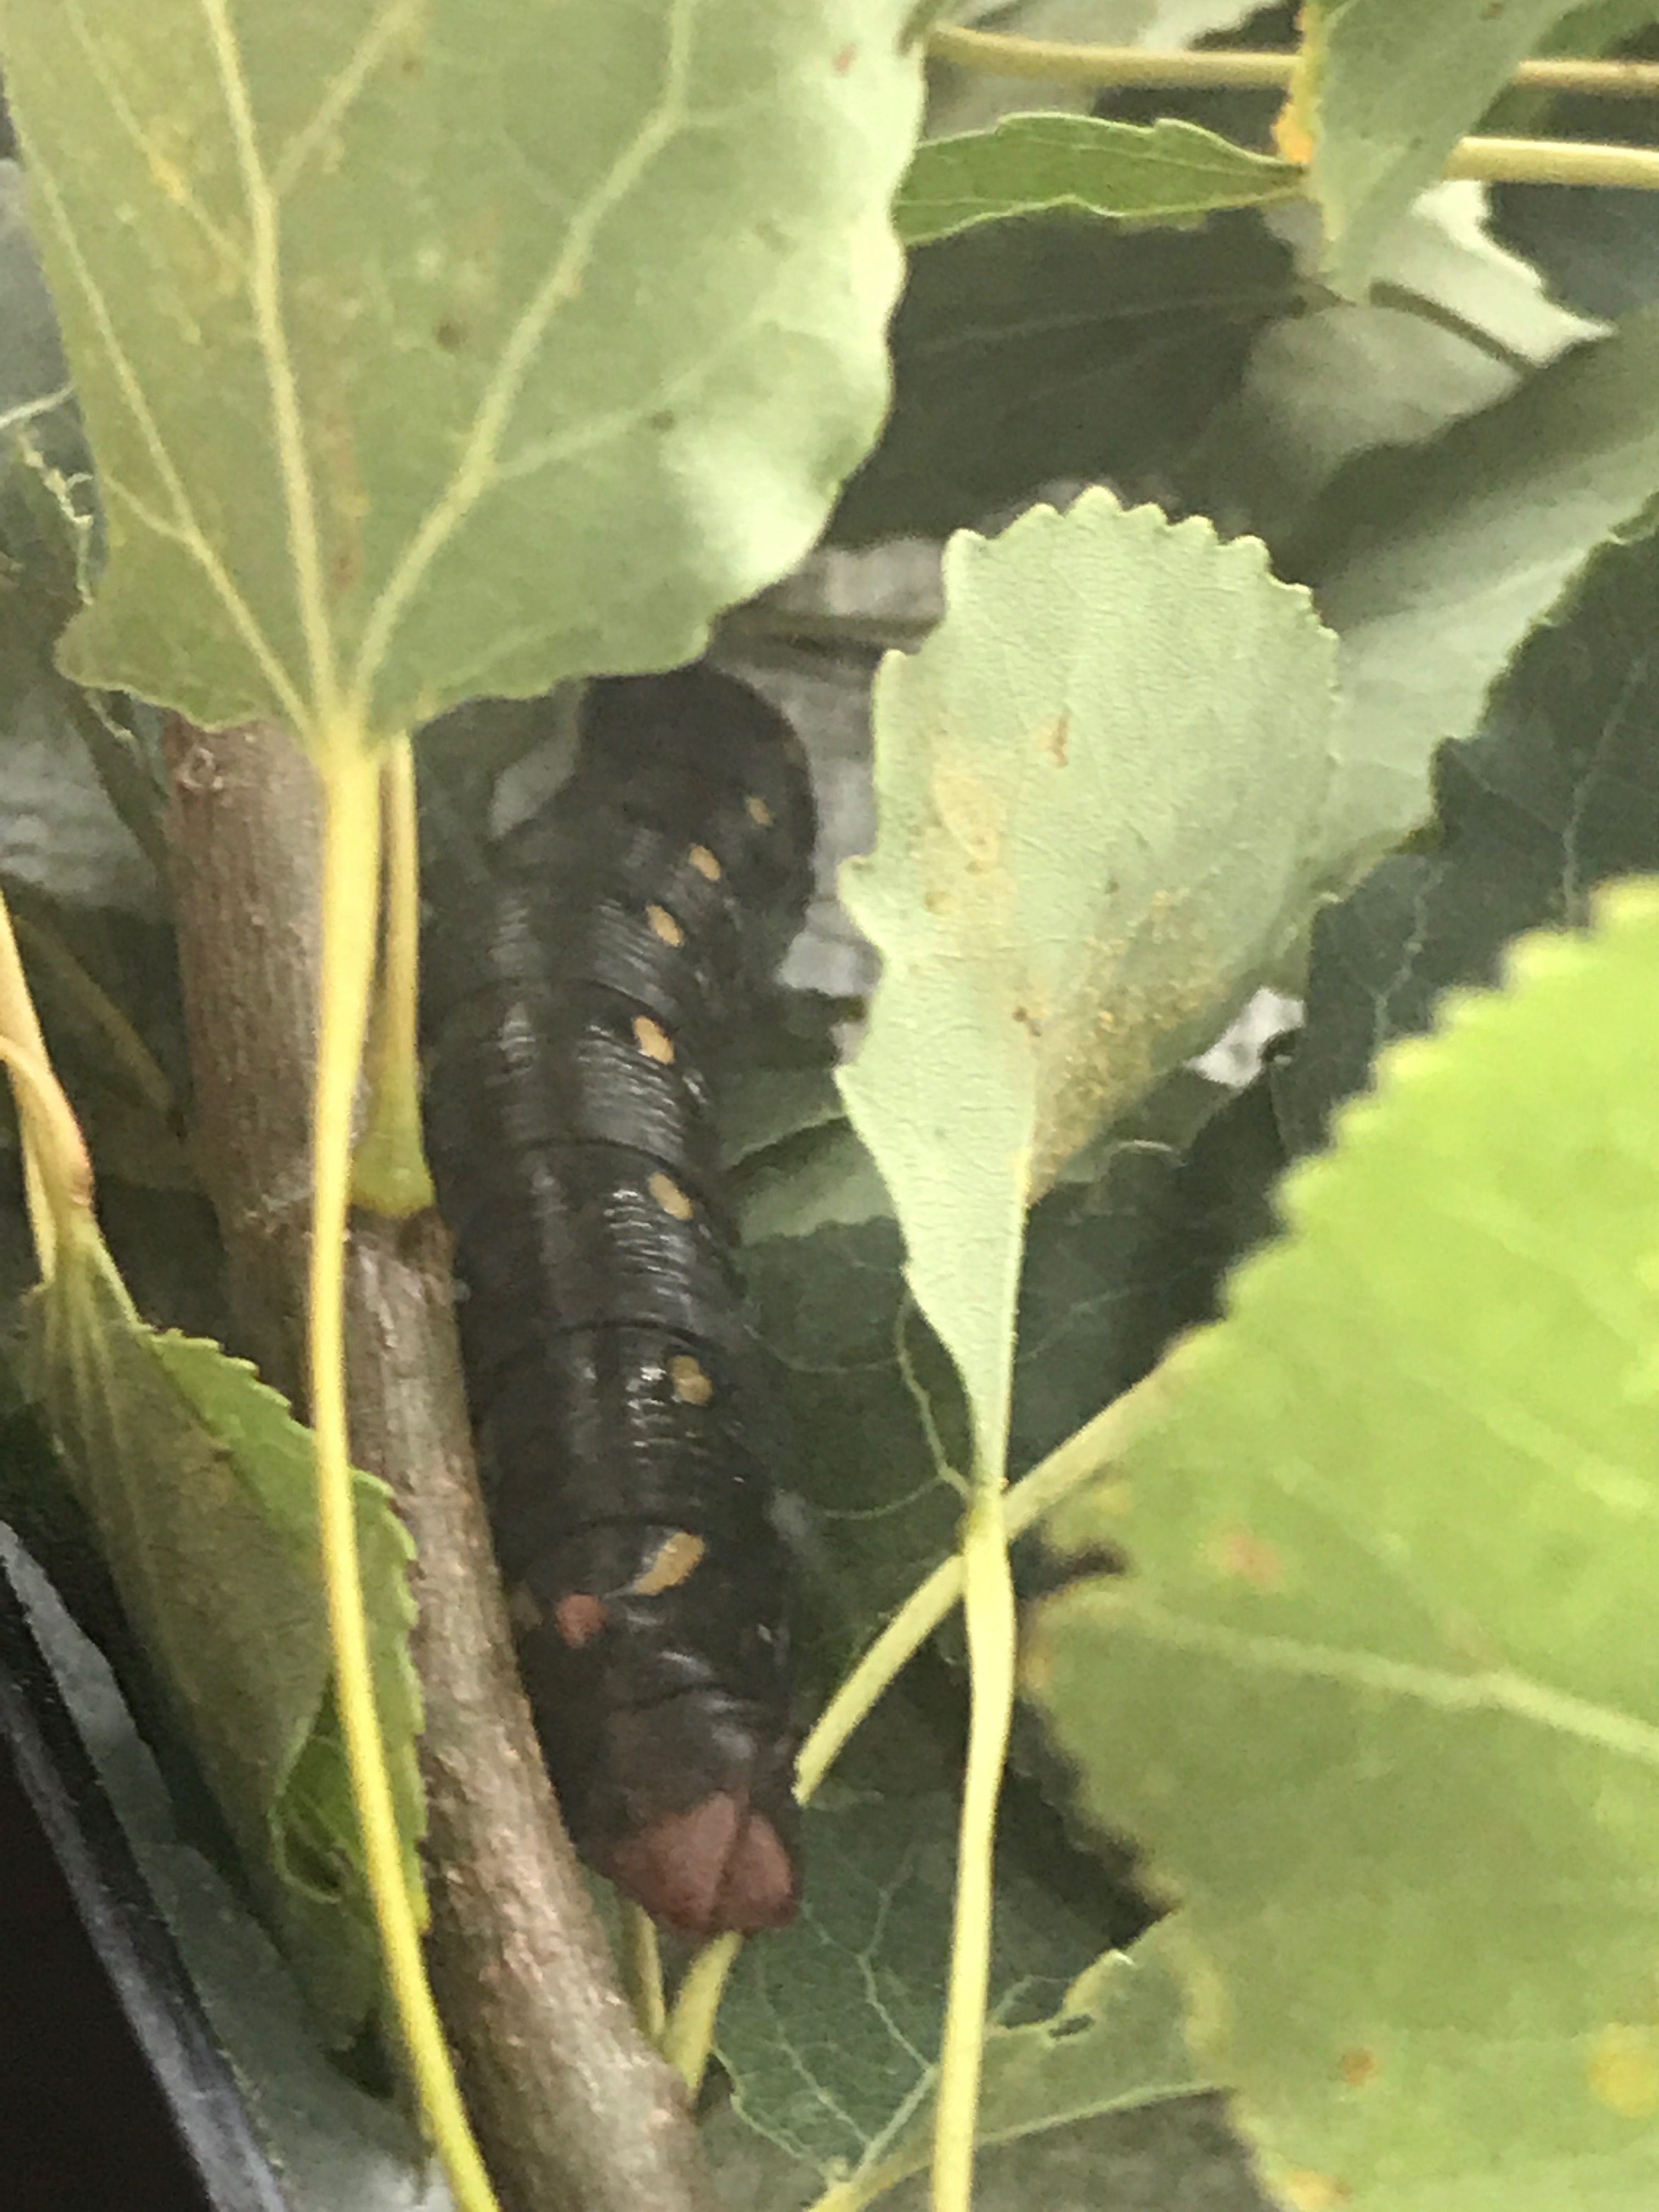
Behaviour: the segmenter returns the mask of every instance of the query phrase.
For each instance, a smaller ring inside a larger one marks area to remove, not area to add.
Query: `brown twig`
[[[360,1217],[352,1229],[347,1349],[355,1455],[390,1483],[417,1547],[416,1662],[426,1708],[421,1759],[428,1799],[429,1967],[479,2139],[505,2212],[710,2212],[715,2200],[678,2081],[634,2028],[554,1804],[514,1667],[474,1471],[451,1306],[447,1243],[434,1215],[402,1223]],[[208,734],[174,717],[167,730],[169,848],[195,1085],[198,1154],[230,1256],[232,1301],[252,1357],[291,1396],[303,1374],[303,1303],[309,1211],[311,1060],[316,1026],[318,802],[309,767],[285,732],[264,724]]]

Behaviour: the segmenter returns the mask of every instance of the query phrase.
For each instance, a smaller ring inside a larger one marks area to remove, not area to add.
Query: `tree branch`
[[[434,1213],[401,1223],[359,1216],[348,1256],[348,1361],[355,1457],[388,1481],[416,1545],[415,1656],[426,1706],[421,1761],[428,1798],[429,1968],[481,2145],[507,2212],[713,2212],[714,2199],[680,2084],[634,2027],[556,1811],[517,1676],[473,1465],[451,1302],[447,1241]],[[209,734],[170,718],[168,843],[194,1077],[199,1155],[229,1256],[232,1300],[249,1352],[271,1381],[300,1402],[309,1218],[311,1064],[317,1028],[319,804],[311,769],[285,732],[264,724]]]

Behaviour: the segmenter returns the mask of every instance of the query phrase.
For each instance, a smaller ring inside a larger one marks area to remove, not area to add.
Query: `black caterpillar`
[[[550,806],[500,843],[489,893],[428,930],[428,1134],[441,1211],[456,1239],[469,1392],[492,1482],[491,1513],[526,1686],[568,1826],[587,1859],[665,1923],[696,1935],[781,1925],[798,1898],[788,1648],[791,1572],[774,1522],[770,1395],[750,1335],[717,1157],[710,1084],[723,1051],[753,1014],[802,916],[809,889],[815,815],[805,756],[785,720],[746,685],[699,665],[661,677],[608,680],[589,687],[574,769]]]

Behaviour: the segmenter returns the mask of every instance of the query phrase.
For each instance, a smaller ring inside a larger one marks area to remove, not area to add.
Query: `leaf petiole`
[[[319,1520],[337,1702],[368,1881],[396,2014],[423,2114],[461,2212],[499,2212],[468,2120],[424,1968],[420,1940],[420,1909],[400,1844],[373,1680],[362,1585],[348,1433],[343,1356],[344,1256],[350,1175],[352,1113],[368,1014],[379,901],[381,765],[358,727],[336,730],[317,750],[325,802],[321,896],[322,983],[313,1126],[314,1205],[308,1303],[309,1382],[315,1438]]]
[[[1013,1706],[1017,1642],[1016,1607],[1000,1486],[987,1486],[975,1496],[965,1518],[960,1554],[971,1687],[971,1717],[960,1820],[953,1935],[936,2102],[933,2181],[933,2212],[970,2212],[978,2104],[989,1980],[994,1902],[995,1826]]]
[[[418,1011],[420,907],[417,820],[412,747],[406,734],[387,746],[382,764],[380,799],[386,853],[384,943],[366,1060],[369,1091],[366,1123],[352,1162],[353,1202],[390,1219],[405,1219],[434,1204],[434,1192],[424,1155],[421,1121]]]

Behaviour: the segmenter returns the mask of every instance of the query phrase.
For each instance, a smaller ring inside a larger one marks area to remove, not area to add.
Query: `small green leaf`
[[[1310,186],[1323,212],[1327,233],[1326,270],[1334,286],[1349,297],[1363,296],[1378,249],[1417,193],[1436,179],[1456,142],[1474,127],[1522,60],[1573,4],[1569,0],[1311,0],[1305,33],[1314,58]]]
[[[1059,208],[1076,209],[1125,223],[1183,227],[1218,210],[1268,204],[1301,196],[1303,173],[1292,166],[1251,152],[1193,124],[1171,119],[1141,127],[1080,116],[1035,113],[1009,117],[988,131],[928,141],[919,149],[896,202],[895,217],[901,239],[913,246],[981,223]]]
[[[900,49],[911,0],[645,0],[630,6],[525,8],[513,0],[295,0],[295,5],[204,9],[194,0],[87,0],[71,14],[9,0],[2,9],[7,76],[46,258],[95,453],[109,527],[109,561],[95,605],[72,625],[64,663],[82,682],[127,688],[212,724],[273,714],[307,735],[343,723],[386,735],[473,694],[535,694],[570,672],[672,664],[696,650],[712,614],[789,569],[817,535],[837,487],[876,434],[886,394],[885,325],[902,270],[888,206],[913,144],[921,101],[920,52]]]
[[[319,1564],[311,1439],[276,1394],[213,1344],[149,1329],[137,1319],[100,1239],[91,1231],[59,1251],[55,1273],[31,1301],[30,1377],[77,1501],[91,1522],[126,1613],[221,1809],[256,1892],[331,2041],[349,2042],[379,2007],[381,1969],[330,1693],[330,1650]],[[410,1880],[419,1886],[416,1846],[424,1816],[414,1753],[419,1702],[405,1647],[413,1605],[407,1588],[408,1540],[381,1485],[357,1477],[358,1534],[379,1698]]]
[[[972,1404],[981,1464],[1001,1468],[1006,1453],[1015,1304],[1027,1207],[1080,1146],[1217,1034],[1309,914],[1311,848],[1331,768],[1332,646],[1302,593],[1272,579],[1258,544],[1219,543],[1206,523],[1170,524],[1151,507],[1127,512],[1099,490],[1062,515],[1038,507],[994,541],[959,535],[946,551],[946,618],[914,657],[890,656],[876,689],[878,839],[874,854],[846,868],[842,896],[884,963],[862,1052],[840,1079],[854,1122],[880,1167],[904,1229],[910,1287],[957,1365]]]
[[[1097,1819],[1142,1840],[1181,1914],[1199,2056],[1227,2080],[1288,2201],[1389,2212],[1543,2212],[1647,2204],[1659,2185],[1659,1683],[1651,1623],[1659,1559],[1654,1416],[1659,1376],[1659,885],[1604,894],[1596,934],[1523,939],[1504,992],[1457,1000],[1437,1037],[1397,1044],[1382,1062],[1376,1097],[1347,1109],[1334,1150],[1294,1171],[1281,1193],[1291,1234],[1240,1270],[1227,1319],[1173,1356],[1164,1415],[1133,1441],[1104,1483],[1056,1515],[1055,1542],[1127,1548],[1129,1572],[1076,1583],[1042,1608],[1030,1677]]]

